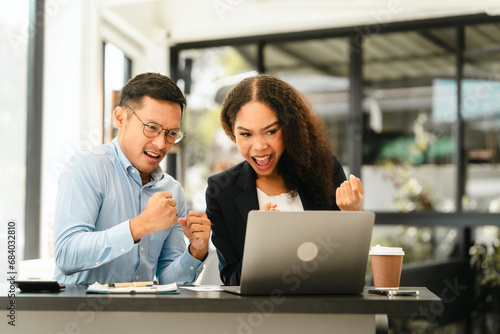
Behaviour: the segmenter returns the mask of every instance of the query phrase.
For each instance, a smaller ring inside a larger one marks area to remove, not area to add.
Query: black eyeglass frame
[[[172,129],[164,129],[162,125],[158,123],[154,122],[152,122],[144,123],[135,112],[133,109],[128,106],[124,106],[124,108],[129,109],[137,118],[144,126],[143,129],[143,133],[146,137],[150,138],[154,138],[158,136],[164,131],[166,131],[166,139],[168,143],[172,144],[176,144],[183,140],[186,135],[182,130],[178,128]],[[147,134],[146,133],[146,127],[148,127],[152,130],[151,126],[156,127],[154,128],[159,129],[156,134],[157,135],[151,136]],[[175,139],[173,143],[169,139],[169,132],[171,131],[176,131],[175,135]]]

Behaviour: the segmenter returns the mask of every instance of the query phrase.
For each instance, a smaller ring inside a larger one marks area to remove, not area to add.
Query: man
[[[59,283],[71,284],[114,283],[118,282],[151,281],[156,277],[160,284],[175,282],[179,284],[190,284],[196,280],[203,267],[203,262],[207,256],[211,224],[205,213],[191,211],[187,214],[184,192],[180,184],[170,176],[162,172],[159,164],[175,143],[183,139],[184,134],[179,128],[186,101],[184,95],[172,80],[165,76],[153,73],[143,73],[130,80],[122,89],[120,105],[114,110],[114,119],[119,131],[112,143],[98,146],[90,151],[78,151],[68,162],[61,172],[55,214],[55,248],[56,266],[55,277]],[[185,235],[191,242],[186,249]]]

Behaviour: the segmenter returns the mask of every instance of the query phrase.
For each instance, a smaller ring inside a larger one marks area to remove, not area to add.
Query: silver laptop
[[[374,212],[309,211],[299,212],[250,211],[248,217],[240,286],[223,286],[224,291],[245,295],[280,294],[360,294],[365,284],[365,277],[372,232],[375,216]]]

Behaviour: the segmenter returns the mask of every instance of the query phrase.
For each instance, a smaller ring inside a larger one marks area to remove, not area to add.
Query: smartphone
[[[15,282],[19,289],[24,292],[57,292],[66,287],[63,284],[59,283],[55,280],[26,280],[22,281],[17,281]]]
[[[378,294],[390,296],[414,296],[418,295],[418,290],[381,290],[371,289],[367,292],[374,294]]]

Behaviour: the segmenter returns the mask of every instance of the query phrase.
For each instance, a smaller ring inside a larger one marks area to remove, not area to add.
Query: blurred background
[[[22,0],[11,2],[1,0],[0,25],[0,148],[1,152],[0,241],[6,244],[9,221],[16,221],[17,242],[16,251],[23,278],[44,278],[53,274],[53,217],[59,170],[74,151],[109,142],[117,135],[111,114],[119,99],[119,91],[126,81],[141,72],[160,72],[173,78],[187,95],[188,105],[182,126],[188,137],[162,162],[162,167],[183,184],[190,209],[205,211],[206,178],[242,160],[233,143],[223,134],[219,118],[221,102],[229,90],[243,78],[260,73],[275,74],[303,92],[328,126],[335,154],[348,172],[361,177],[365,188],[364,209],[377,213],[372,243],[404,247],[406,254],[402,282],[428,286],[438,295],[455,279],[468,288],[455,302],[445,305],[443,321],[427,331],[498,333],[500,266],[499,236],[500,212],[500,5],[498,1],[320,0],[156,0]],[[219,284],[215,258],[211,259],[201,283]],[[1,255],[0,272],[6,271],[8,260]]]

